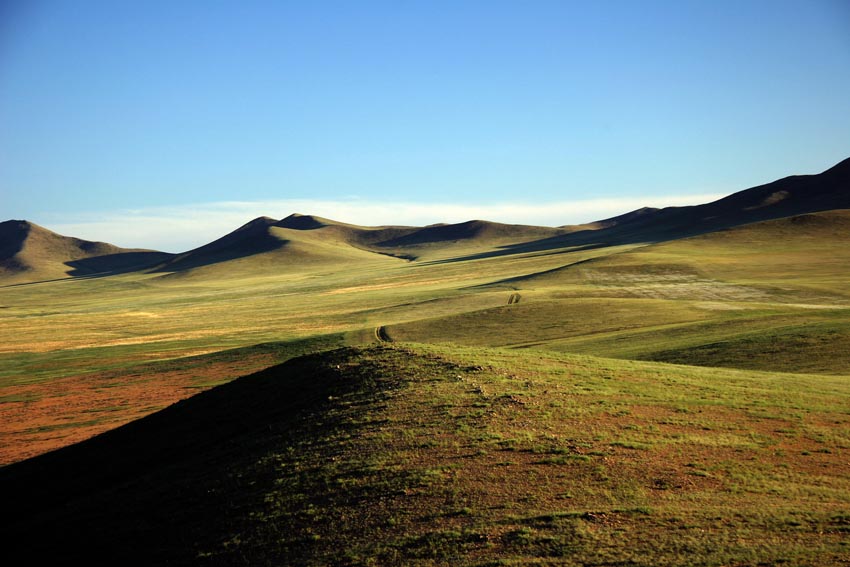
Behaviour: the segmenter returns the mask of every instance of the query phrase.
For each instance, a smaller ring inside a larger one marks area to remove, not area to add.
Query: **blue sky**
[[[593,220],[642,206],[699,202],[791,174],[820,172],[850,155],[850,4],[846,0],[696,1],[536,1],[240,2],[192,1],[0,0],[0,218],[26,218],[64,233],[126,245],[182,250],[223,234],[261,213],[279,218],[297,210],[361,224],[417,224],[473,218],[555,225]]]

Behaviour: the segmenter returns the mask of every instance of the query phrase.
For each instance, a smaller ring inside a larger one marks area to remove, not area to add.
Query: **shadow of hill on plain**
[[[154,267],[173,258],[173,254],[151,251],[129,252],[99,256],[64,263],[72,269],[67,274],[74,277],[93,276],[105,276],[138,271]]]
[[[6,519],[4,556],[34,564],[64,563],[73,559],[123,565],[197,564],[199,550],[214,548],[243,529],[249,511],[263,508],[263,493],[273,481],[256,463],[270,452],[285,451],[293,438],[320,437],[329,422],[323,411],[333,397],[364,386],[363,377],[345,366],[352,349],[342,349],[299,358],[194,396],[157,413],[87,441],[0,469],[0,484]]]

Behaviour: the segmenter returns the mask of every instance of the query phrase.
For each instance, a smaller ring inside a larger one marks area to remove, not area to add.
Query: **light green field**
[[[402,340],[535,348],[706,365],[845,373],[850,314],[850,215],[841,211],[806,216],[807,222],[780,220],[663,244],[576,249],[564,248],[507,254],[504,239],[451,243],[428,251],[419,262],[357,251],[330,264],[304,261],[302,253],[281,259],[273,272],[262,255],[171,274],[141,273],[86,279],[72,279],[0,288],[0,386],[274,341],[301,339],[323,334],[348,333],[353,344],[373,339],[375,326],[387,325],[391,336]],[[509,296],[519,291],[521,303],[507,306]],[[334,248],[327,245],[316,258],[332,255]]]
[[[550,254],[532,253],[455,262],[434,260],[420,263],[372,254],[370,259],[324,265],[295,262],[280,265],[277,273],[269,274],[264,260],[253,266],[247,259],[174,274],[131,274],[89,279],[73,279],[0,288],[0,359],[4,383],[38,380],[116,365],[195,354],[253,344],[344,332],[371,337],[373,327],[483,309],[506,303],[508,293],[484,287],[507,274],[514,276],[616,252],[620,248]],[[463,255],[482,248],[467,249],[456,246],[451,250]]]

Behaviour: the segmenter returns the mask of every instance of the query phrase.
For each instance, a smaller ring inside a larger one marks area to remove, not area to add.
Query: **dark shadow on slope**
[[[0,222],[0,261],[13,258],[22,249],[28,235],[32,228],[29,222],[22,220],[10,220],[8,221]]]
[[[535,253],[547,253],[554,254],[590,250],[618,245],[629,244],[655,243],[666,239],[649,231],[642,230],[631,233],[614,229],[602,229],[598,230],[586,230],[568,234],[551,237],[539,240],[502,246],[494,250],[445,259],[422,262],[422,266],[452,263],[513,255]],[[676,237],[665,238],[671,239]]]
[[[455,224],[438,224],[416,229],[404,234],[374,244],[383,248],[402,248],[408,246],[412,246],[450,242],[480,238],[528,237],[533,238],[544,234],[551,235],[560,233],[563,229],[522,225],[513,225],[480,220],[473,220]]]
[[[498,280],[484,284],[480,284],[463,288],[461,289],[475,289],[496,288],[502,286],[506,286],[512,289],[519,289],[513,285],[532,280],[542,277],[556,274],[574,267],[599,260],[599,258],[589,258],[554,268],[540,271],[518,276]]]
[[[333,221],[312,215],[306,215],[294,213],[277,222],[273,226],[297,230],[314,230],[328,226],[335,225],[345,226],[344,223],[337,223]]]
[[[323,410],[333,397],[364,385],[360,375],[340,371],[353,351],[342,349],[297,359],[234,381],[178,403],[162,411],[82,443],[0,469],[0,491],[6,516],[4,558],[11,564],[64,564],[76,562],[121,565],[186,565],[204,563],[198,556],[200,550],[221,549],[222,543],[239,535],[250,519],[250,511],[262,509],[264,492],[275,482],[257,462],[268,454],[286,451],[293,438],[320,437],[328,421]],[[234,557],[224,561],[210,560],[205,563],[232,564]]]
[[[143,252],[130,252],[104,255],[67,262],[64,264],[74,269],[67,273],[74,277],[82,277],[105,276],[149,269],[171,260],[175,255],[163,252],[145,251]]]
[[[280,239],[271,234],[270,230],[278,221],[268,217],[260,217],[253,220],[232,232],[206,245],[178,255],[164,265],[157,267],[156,272],[177,272],[238,259],[273,251],[281,248],[286,245],[286,241]]]

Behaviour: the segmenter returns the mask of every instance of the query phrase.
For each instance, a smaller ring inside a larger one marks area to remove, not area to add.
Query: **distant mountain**
[[[116,273],[147,268],[170,258],[170,254],[149,250],[127,249],[103,242],[94,242],[60,235],[31,222],[20,220],[11,220],[0,223],[0,280],[5,284],[24,283],[75,276]]]
[[[707,233],[750,223],[834,209],[850,209],[850,158],[819,174],[793,176],[739,192],[713,202],[696,206],[657,208],[646,207],[614,217],[586,224],[553,228],[505,224],[479,220],[422,227],[396,226],[364,227],[309,215],[293,214],[281,220],[259,217],[213,242],[181,254],[174,255],[145,250],[127,250],[108,244],[61,236],[27,221],[8,221],[0,224],[0,281],[7,284],[75,276],[148,269],[164,272],[181,272],[216,265],[219,269],[270,272],[336,264],[342,265],[369,260],[388,260],[390,256],[408,259],[448,258],[454,253],[467,258],[538,251],[569,246],[600,246],[641,242],[660,242]]]
[[[459,244],[478,245],[483,249],[503,242],[521,242],[564,234],[564,229],[503,224],[478,220],[455,224],[446,224],[417,227],[394,226],[366,227],[349,224],[311,215],[293,214],[279,221],[268,217],[257,218],[212,243],[176,256],[157,269],[163,272],[178,272],[216,265],[218,269],[236,267],[232,262],[239,261],[239,269],[267,271],[295,270],[334,263],[344,264],[366,260],[388,260],[389,256],[408,259],[418,258],[426,250],[436,248],[442,249]]]
[[[405,229],[359,227],[312,216],[295,214],[278,221],[268,217],[261,217],[253,220],[234,231],[206,245],[176,256],[156,269],[161,272],[182,272],[215,266],[216,274],[225,276],[226,272],[255,273],[278,273],[333,264],[344,265],[367,260],[390,260],[386,254],[377,254],[367,248],[370,241],[396,236]]]
[[[463,241],[498,239],[513,239],[518,240],[544,238],[564,233],[561,229],[546,227],[506,224],[480,220],[473,220],[455,224],[439,224],[417,229],[396,238],[380,242],[379,246],[390,247],[400,247]]]
[[[586,241],[612,243],[635,241],[662,241],[705,233],[750,223],[828,210],[850,208],[850,158],[819,174],[791,176],[763,185],[744,190],[710,203],[686,207],[644,208],[612,218],[576,227],[563,227],[572,230],[572,234],[566,239],[577,242]]]

